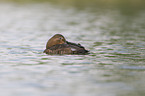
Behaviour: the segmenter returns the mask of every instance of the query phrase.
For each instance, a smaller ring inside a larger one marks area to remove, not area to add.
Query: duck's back
[[[67,44],[58,44],[51,47],[45,50],[44,53],[51,54],[84,54],[88,53],[88,50],[85,50],[85,48],[79,44],[68,42],[65,43]]]
[[[84,48],[84,47],[79,44],[74,43],[70,42],[67,41],[67,43],[73,52],[73,54],[85,54],[89,52],[89,51]]]

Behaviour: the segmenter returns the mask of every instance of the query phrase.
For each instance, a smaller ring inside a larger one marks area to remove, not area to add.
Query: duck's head
[[[47,43],[46,48],[47,49],[52,46],[59,44],[63,44],[66,43],[66,40],[63,35],[59,34],[55,34],[54,36],[49,39]]]

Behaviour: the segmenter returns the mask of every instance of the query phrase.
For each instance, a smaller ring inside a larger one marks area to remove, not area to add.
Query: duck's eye
[[[59,39],[61,40],[63,38],[60,37]]]

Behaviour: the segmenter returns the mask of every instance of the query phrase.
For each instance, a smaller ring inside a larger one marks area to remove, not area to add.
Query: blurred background
[[[145,1],[141,0],[0,0],[0,71],[0,95],[3,96],[75,96],[145,96],[145,47]],[[47,55],[43,53],[47,40],[55,34],[59,33],[65,36],[67,40],[75,43],[79,43],[91,52],[87,55]]]

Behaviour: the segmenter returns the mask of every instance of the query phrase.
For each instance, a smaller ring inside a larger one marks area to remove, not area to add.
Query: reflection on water
[[[71,8],[66,9],[55,7],[51,5],[45,4],[32,4],[28,5],[8,4],[0,4],[0,35],[0,56],[1,54],[0,61],[0,85],[1,95],[6,96],[41,96],[39,95],[48,96],[116,96],[144,96],[145,92],[144,74],[145,68],[144,62],[145,52],[145,27],[144,19],[145,15],[143,11],[133,16],[126,16],[121,14],[118,10],[114,10],[104,9],[93,12],[89,10],[78,10]],[[50,56],[42,53],[45,48],[45,44],[50,37],[56,33],[60,33],[64,35],[68,40],[73,42],[80,43],[91,51],[89,55],[64,55],[60,56],[58,55],[54,55]]]

